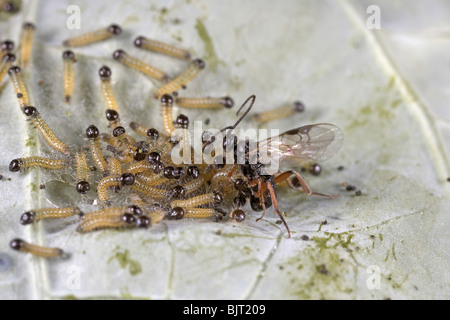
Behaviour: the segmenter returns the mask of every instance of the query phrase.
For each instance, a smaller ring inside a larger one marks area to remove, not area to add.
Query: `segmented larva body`
[[[153,168],[153,166],[146,161],[139,161],[128,166],[124,171],[124,172],[128,172],[134,174],[134,175],[145,171],[152,170]]]
[[[130,128],[137,134],[141,136],[147,136],[147,133],[150,128],[148,127],[146,127],[136,122],[133,121],[129,123]]]
[[[127,165],[125,164],[131,164],[129,163],[133,162],[133,157],[127,154],[121,153],[123,152],[118,151],[114,148],[106,148],[109,150],[115,153],[115,157],[120,161],[120,163]]]
[[[100,215],[96,217],[93,217],[89,219],[84,219],[81,223],[77,228],[76,231],[80,233],[92,232],[92,231],[109,228],[120,228],[124,227],[128,225],[128,223],[122,219],[122,214],[120,215]]]
[[[76,207],[68,207],[66,208],[44,208],[36,209],[23,213],[20,220],[21,224],[25,225],[37,222],[44,219],[57,219],[64,218],[80,214],[81,212],[80,208]]]
[[[168,136],[172,136],[171,135],[175,129],[174,125],[173,124],[173,99],[171,95],[165,94],[161,97],[161,110],[163,125],[164,131]]]
[[[128,207],[124,206],[119,206],[121,207],[110,207],[95,211],[86,213],[80,217],[83,221],[88,220],[102,216],[112,216],[119,217],[124,213],[125,213]]]
[[[126,66],[134,69],[148,76],[149,77],[160,81],[167,82],[170,80],[170,77],[164,72],[136,58],[131,56],[123,50],[119,49],[113,53],[113,58]]]
[[[134,42],[135,46],[144,49],[151,51],[160,53],[181,59],[186,60],[191,59],[191,55],[188,50],[183,49],[158,41],[146,38],[142,36],[138,36]]]
[[[220,201],[221,201],[221,197],[219,194],[215,193],[205,193],[207,194],[202,194],[188,199],[182,200],[173,200],[170,204],[172,208],[176,207],[189,208],[193,208],[204,205],[209,205],[214,204]]]
[[[153,198],[158,198],[160,199],[167,198],[168,194],[167,190],[160,189],[150,186],[149,186],[138,179],[136,179],[135,183],[130,187],[139,192],[152,197]]]
[[[74,68],[74,64],[76,61],[75,56],[73,52],[69,50],[63,52],[63,76],[64,82],[63,80],[64,93],[63,102],[70,103],[72,99],[74,90],[74,79],[75,75]]]
[[[201,70],[205,67],[204,61],[200,59],[194,59],[186,71],[181,74],[171,81],[165,84],[156,90],[153,96],[158,99],[165,94],[171,94],[177,91],[188,84],[192,79],[196,77]]]
[[[8,71],[12,66],[12,64],[15,60],[15,55],[10,53],[6,53],[1,59],[0,70],[0,82],[1,82]],[[17,90],[16,93],[17,95]]]
[[[69,162],[65,160],[50,159],[48,158],[37,156],[32,156],[30,157],[20,158],[12,160],[9,165],[9,171],[16,172],[20,170],[34,167],[39,168],[43,168],[53,170],[58,170],[66,168],[69,166]]]
[[[136,178],[139,182],[141,184],[147,186],[152,187],[163,184],[164,183],[168,183],[169,181],[168,179],[164,177],[164,173],[160,172],[159,174],[155,174],[148,172],[142,172],[137,174]]]
[[[184,217],[187,218],[207,218],[212,217],[216,215],[216,211],[214,209],[210,208],[183,208],[184,212]]]
[[[76,165],[77,179],[79,181],[88,181],[89,175],[89,171],[87,163],[87,160],[85,152],[78,152],[76,153],[75,154]]]
[[[131,193],[128,197],[129,200],[132,204],[142,208],[146,207],[147,205],[144,201],[139,195],[135,193]]]
[[[155,224],[156,224],[163,220],[166,215],[164,211],[162,210],[156,210],[147,215],[150,220],[152,225]]]
[[[58,139],[43,119],[40,114],[35,107],[31,106],[25,106],[22,110],[25,115],[28,116],[32,123],[40,132],[49,145],[54,149],[59,151],[65,154],[70,154],[70,150],[68,146]]]
[[[99,198],[100,201],[106,204],[110,205],[112,202],[107,192],[109,188],[114,188],[116,189],[120,187],[120,175],[110,175],[105,177],[98,183],[97,190],[97,194]]]
[[[111,81],[111,75],[112,73],[109,67],[105,66],[102,66],[99,71],[99,74],[101,82],[101,91],[108,109],[113,110],[114,110],[118,115],[119,111],[117,102],[113,93]]]
[[[116,158],[112,157],[107,158],[107,162],[109,170],[110,175],[115,175],[119,176],[122,175],[122,169],[120,161]]]
[[[87,45],[99,42],[107,39],[112,37],[112,36],[120,34],[122,30],[119,25],[114,24],[109,25],[111,26],[97,30],[86,33],[79,36],[68,39],[63,42],[63,45],[67,47],[78,47]]]
[[[82,223],[78,226],[77,231],[82,233],[84,232],[88,232],[100,229],[111,228],[118,228],[128,226],[132,224],[136,221],[134,215],[141,215],[142,211],[139,207],[133,206],[123,206],[121,207],[113,207],[100,210],[92,212],[85,214],[82,218]]]
[[[258,122],[263,123],[271,121],[278,119],[287,118],[296,114],[304,111],[304,105],[299,101],[294,101],[293,103],[285,105],[263,112],[257,113],[253,115],[253,119]]]
[[[33,244],[27,242],[21,239],[15,238],[10,243],[10,247],[15,250],[22,252],[30,253],[36,256],[47,258],[61,257],[64,256],[64,251],[59,248],[52,248],[40,246]]]
[[[171,162],[171,151],[174,146],[174,144],[169,137],[165,136],[163,136],[154,144],[149,144],[151,145],[153,149],[158,150],[158,151],[162,156],[163,161],[161,162],[165,163],[167,161]]]
[[[115,176],[119,177],[119,180],[122,173],[122,167],[121,163],[118,158],[113,157],[109,157],[107,160],[109,171],[110,176]],[[113,186],[113,190],[114,192],[118,192],[120,189],[120,184],[119,182],[119,186]]]
[[[105,133],[101,133],[100,136],[100,140],[114,147],[117,147],[117,139],[111,134]]]
[[[82,194],[86,193],[90,190],[90,186],[88,181],[89,177],[89,171],[87,163],[86,154],[83,152],[77,152],[75,155],[76,166],[77,176],[77,183],[76,187],[78,192]]]
[[[90,125],[86,131],[86,135],[89,141],[89,145],[91,156],[94,162],[98,169],[102,172],[103,176],[106,176],[108,172],[108,166],[106,161],[103,156],[101,149],[100,143],[99,132],[98,128],[93,125]]]
[[[100,200],[109,206],[112,202],[108,194],[108,188],[112,188],[116,191],[120,190],[121,186],[133,185],[135,182],[135,178],[133,174],[125,173],[121,175],[117,174],[111,175],[105,177],[98,183],[97,190],[97,194]],[[114,170],[118,170],[117,166]]]
[[[2,60],[4,56],[8,53],[12,52],[13,51],[15,46],[13,41],[9,40],[4,40],[0,45],[0,60]]]
[[[31,23],[27,22],[23,24],[21,39],[20,48],[19,65],[23,67],[27,67],[29,65],[32,49],[35,30],[35,25]]]
[[[23,79],[20,67],[16,66],[13,66],[8,69],[8,73],[10,77],[14,87],[19,104],[22,109],[26,106],[29,106],[30,104],[28,93]]]
[[[175,97],[175,104],[181,107],[188,108],[214,109],[223,108],[232,108],[235,102],[231,98],[226,96],[226,97],[217,98],[209,97],[196,98],[186,97]]]
[[[186,195],[193,192],[198,190],[203,184],[204,183],[204,179],[202,177],[198,177],[200,178],[194,179],[184,184],[183,187],[184,187],[186,192],[185,193]]]
[[[211,189],[217,192],[221,191],[219,192],[227,191],[228,189],[233,187],[233,181],[228,176],[229,170],[223,170],[218,172],[217,172],[212,176],[211,181]]]
[[[170,210],[169,218],[178,220],[184,218],[207,218],[215,216],[216,214],[215,210],[211,208],[189,208],[175,207]]]

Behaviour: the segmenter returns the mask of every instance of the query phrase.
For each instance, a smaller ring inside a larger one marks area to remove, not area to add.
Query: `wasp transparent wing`
[[[342,146],[343,142],[343,132],[334,125],[325,123],[320,123],[300,127],[283,133],[275,137],[269,138],[263,141],[259,142],[259,152],[267,150],[267,153],[272,160],[276,159],[280,162],[284,160],[295,160],[307,162],[309,161],[320,162],[327,160],[337,153]]]

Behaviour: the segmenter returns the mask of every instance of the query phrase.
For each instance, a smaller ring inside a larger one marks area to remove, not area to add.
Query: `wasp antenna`
[[[244,116],[249,112],[253,105],[255,101],[256,97],[255,95],[251,95],[251,97],[250,95],[237,111],[236,113],[236,117],[239,114],[242,109],[247,103],[250,99],[252,100],[251,104],[246,111],[243,116]]]
[[[236,114],[236,116],[238,116],[243,107],[247,104],[250,99],[252,101],[246,110],[234,124],[234,125],[223,128],[220,132],[230,129],[232,130],[236,128],[239,124],[246,116],[250,111],[253,106],[254,105],[256,96],[254,95],[252,95],[248,97],[238,110]]]

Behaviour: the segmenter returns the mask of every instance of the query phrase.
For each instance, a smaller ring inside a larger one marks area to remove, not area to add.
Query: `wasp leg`
[[[299,191],[303,191],[306,195],[307,198],[312,195],[318,196],[322,196],[334,199],[338,197],[338,195],[332,195],[323,193],[313,192],[311,190],[309,186],[302,176],[298,173],[295,171],[290,170],[292,171],[287,171],[282,173],[276,177],[275,178],[274,180],[275,184],[278,184],[285,180],[287,180],[288,185],[293,189]],[[293,175],[297,178],[297,179],[301,187],[301,189],[298,188],[293,185],[288,179],[288,178]]]
[[[291,235],[290,230],[283,216],[279,210],[279,208],[275,193],[275,192],[272,185],[270,181],[267,181],[267,187],[269,191],[273,205],[273,206],[284,225],[288,233],[288,237],[289,239]]]
[[[275,184],[279,184],[283,182],[285,180],[289,187],[295,190],[300,190],[293,185],[293,184],[288,178],[292,176],[294,172],[290,171],[286,171],[282,173],[281,173],[273,179]]]
[[[238,167],[238,165],[233,165],[233,166],[230,170],[227,176],[227,178],[231,178],[237,169]]]
[[[260,220],[265,216],[266,208],[264,199],[264,195],[262,186],[261,179],[258,179],[258,189],[257,193],[260,201],[260,203],[263,209],[263,214],[258,218],[255,220],[258,221]]]

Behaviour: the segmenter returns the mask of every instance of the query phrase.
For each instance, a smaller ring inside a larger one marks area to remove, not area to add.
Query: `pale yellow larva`
[[[37,222],[44,219],[57,219],[69,217],[81,214],[81,211],[79,207],[69,207],[65,208],[44,208],[34,209],[23,213],[20,219],[21,225],[25,225]]]
[[[102,173],[103,176],[106,176],[108,173],[108,166],[106,161],[103,156],[100,144],[99,131],[97,127],[93,125],[90,125],[86,130],[86,135],[89,140],[89,145],[91,156],[95,164]]]
[[[47,258],[64,257],[64,251],[59,248],[52,248],[40,246],[33,244],[27,242],[21,239],[15,238],[10,243],[10,247],[15,250],[22,252],[26,252],[36,256]]]
[[[70,150],[68,146],[56,137],[54,133],[43,119],[40,114],[35,107],[31,106],[25,106],[22,110],[25,115],[30,119],[32,123],[40,132],[48,144],[53,148],[65,154],[70,154]]]
[[[160,53],[181,59],[186,60],[191,59],[191,55],[188,50],[183,49],[170,45],[166,43],[139,36],[134,41],[135,46],[144,49],[151,51]]]
[[[191,80],[195,78],[202,69],[204,69],[205,65],[204,61],[200,59],[196,59],[191,62],[189,67],[181,74],[174,79],[168,82],[159,88],[155,91],[154,96],[156,99],[160,99],[164,94],[172,94],[180,89],[185,87]]]
[[[99,42],[105,40],[121,33],[122,29],[116,24],[112,24],[108,26],[108,27],[93,31],[63,41],[63,45],[67,47],[78,47],[87,45]]]
[[[77,183],[76,188],[78,193],[85,194],[90,190],[90,185],[88,181],[89,177],[89,171],[85,152],[79,152],[75,153],[76,168],[77,174]]]
[[[226,96],[226,97],[217,98],[209,97],[202,97],[198,98],[188,97],[175,97],[175,104],[181,107],[188,108],[211,109],[228,108],[232,108],[234,104],[232,98]]]
[[[189,208],[193,208],[198,207],[204,205],[212,205],[220,203],[222,200],[222,196],[218,193],[214,193],[210,193],[202,194],[197,196],[186,199],[180,200],[172,200],[170,204],[172,208],[175,207]]]
[[[23,24],[21,39],[20,47],[19,64],[21,67],[25,67],[29,66],[30,62],[33,44],[35,29],[36,29],[34,24],[27,22]]]
[[[119,49],[113,53],[113,58],[126,66],[136,70],[144,74],[149,77],[160,81],[167,82],[170,80],[170,77],[164,72],[136,58],[131,56],[123,50]]]
[[[297,113],[304,111],[304,105],[299,101],[294,101],[292,104],[283,105],[267,111],[254,114],[253,119],[258,122],[263,123],[279,119],[291,117]]]
[[[64,91],[63,96],[63,101],[67,103],[71,103],[74,91],[74,84],[75,78],[74,65],[76,61],[75,55],[72,51],[68,50],[63,52],[63,87]]]
[[[17,172],[23,169],[31,168],[35,167],[36,168],[42,168],[52,170],[59,170],[63,169],[68,168],[69,164],[70,163],[66,160],[52,159],[39,156],[30,156],[32,157],[27,157],[15,159],[12,160],[9,165],[9,170],[12,172]]]
[[[13,84],[19,104],[22,110],[25,107],[30,105],[29,96],[22,75],[21,68],[17,66],[13,66],[8,69],[8,73]]]

